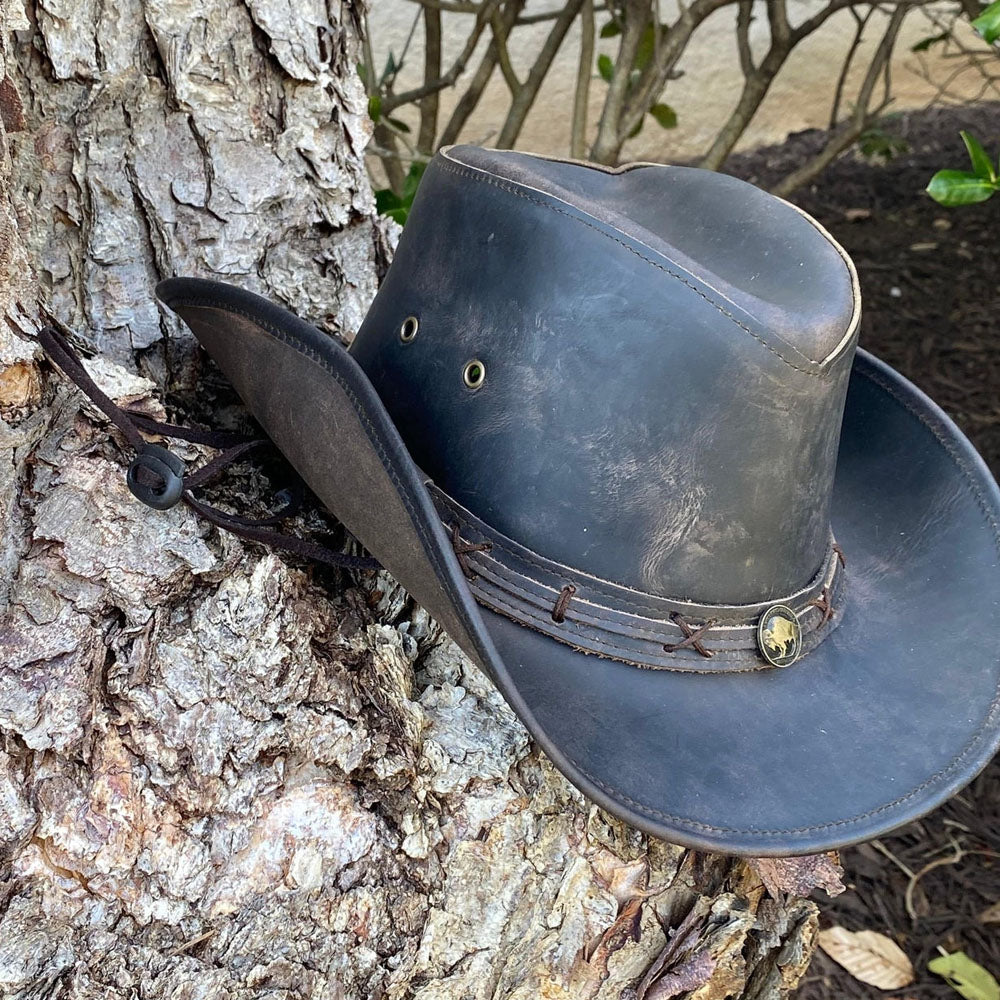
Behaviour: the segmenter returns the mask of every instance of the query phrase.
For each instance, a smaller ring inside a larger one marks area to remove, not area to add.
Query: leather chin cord
[[[101,390],[87,372],[80,358],[63,335],[53,327],[46,327],[39,334],[38,341],[48,356],[62,371],[121,432],[135,453],[130,463],[126,479],[129,489],[142,502],[155,510],[166,510],[182,502],[211,523],[238,536],[337,568],[360,569],[377,569],[382,567],[374,558],[337,552],[321,544],[273,530],[274,526],[297,513],[304,502],[304,485],[297,479],[292,487],[276,495],[286,504],[271,516],[254,519],[228,513],[197,498],[194,491],[215,481],[226,468],[263,446],[274,447],[266,438],[251,439],[225,432],[202,431],[157,421],[143,414],[120,407]],[[143,433],[207,446],[219,450],[220,454],[192,472],[187,472],[183,460],[164,447],[146,441]]]

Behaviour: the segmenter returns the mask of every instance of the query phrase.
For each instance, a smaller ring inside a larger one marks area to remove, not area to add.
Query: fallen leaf
[[[980,922],[985,924],[992,923],[1000,923],[1000,901],[997,901],[980,913],[978,918]]]
[[[826,954],[844,968],[857,980],[884,990],[896,989],[909,985],[915,978],[913,967],[908,957],[893,940],[882,934],[868,930],[853,932],[838,926],[819,932],[819,945]]]
[[[937,957],[927,964],[930,971],[945,978],[949,985],[967,1000],[1000,1000],[1000,985],[991,973],[970,958],[963,951]]]
[[[872,213],[869,209],[861,208],[849,208],[844,213],[846,220],[850,222],[865,220],[870,218]]]
[[[37,404],[41,397],[41,383],[38,367],[31,361],[18,361],[0,371],[0,408],[9,409],[18,409]]]
[[[831,897],[840,894],[845,888],[841,880],[843,871],[836,853],[786,858],[750,858],[749,865],[761,879],[772,898],[778,899],[783,892],[799,896],[806,896],[815,888],[823,888]]]

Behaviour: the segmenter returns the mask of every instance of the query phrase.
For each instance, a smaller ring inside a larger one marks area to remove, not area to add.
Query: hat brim
[[[834,495],[833,529],[849,560],[839,628],[791,668],[732,674],[699,674],[646,670],[584,654],[476,605],[418,470],[364,372],[340,344],[258,296],[214,282],[175,278],[160,285],[158,295],[189,324],[282,451],[330,510],[442,624],[491,677],[555,766],[598,804],[651,835],[699,849],[762,856],[807,854],[871,838],[921,816],[953,794],[983,768],[1000,745],[1000,493],[988,469],[954,423],[924,394],[881,361],[859,351],[847,400]]]

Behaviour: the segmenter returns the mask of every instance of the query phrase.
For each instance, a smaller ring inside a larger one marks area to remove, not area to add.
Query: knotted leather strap
[[[54,328],[48,327],[39,332],[38,341],[48,355],[121,432],[136,453],[129,466],[127,481],[130,491],[146,505],[158,510],[165,510],[182,501],[205,519],[234,534],[339,568],[372,569],[380,566],[376,559],[338,552],[318,543],[272,530],[273,526],[296,513],[302,505],[303,489],[300,481],[278,495],[285,504],[273,515],[261,518],[248,518],[221,510],[198,498],[194,491],[212,482],[230,465],[262,447],[273,447],[266,438],[251,439],[223,432],[204,431],[157,421],[145,415],[120,407],[99,388],[66,338]],[[143,434],[179,439],[220,449],[220,454],[190,473],[180,458],[162,446],[148,442]]]
[[[642,592],[549,560],[496,531],[430,483],[429,488],[443,521],[452,527],[454,541],[462,547],[462,563],[477,601],[517,622],[582,651],[646,668],[700,672],[728,672],[772,668],[759,654],[756,629],[761,615],[778,603],[789,607],[797,614],[802,634],[801,656],[817,645],[836,627],[844,582],[843,557],[832,537],[826,561],[809,584],[794,593],[750,605],[711,605],[667,598]]]

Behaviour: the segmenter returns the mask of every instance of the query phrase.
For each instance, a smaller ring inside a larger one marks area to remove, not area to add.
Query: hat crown
[[[828,551],[830,498],[858,318],[857,278],[847,256],[816,223],[788,204],[734,178],[690,168],[644,165],[616,171],[513,153],[457,147],[438,155],[428,167],[388,274],[352,348],[418,463],[439,488],[495,529],[550,560],[653,594],[709,603],[741,604],[780,598],[812,579]]]

